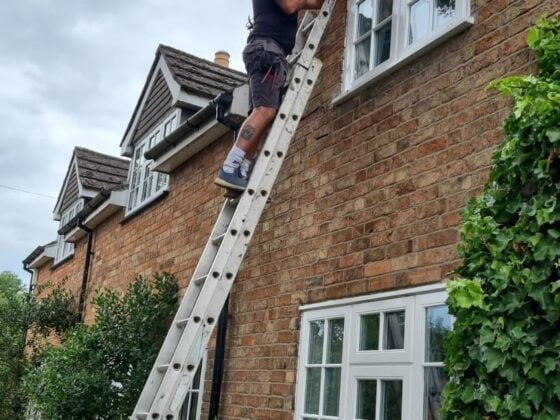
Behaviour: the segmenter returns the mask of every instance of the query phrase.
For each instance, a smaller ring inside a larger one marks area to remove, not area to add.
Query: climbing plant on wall
[[[447,342],[446,362],[450,379],[444,390],[443,414],[446,419],[560,419],[560,132],[560,24],[555,20],[540,20],[528,34],[528,43],[536,56],[540,70],[537,75],[505,78],[492,83],[490,87],[513,99],[513,110],[505,124],[506,139],[493,156],[493,169],[483,195],[472,200],[464,213],[459,251],[464,263],[457,271],[457,278],[449,284],[449,309],[455,317],[454,330]]]

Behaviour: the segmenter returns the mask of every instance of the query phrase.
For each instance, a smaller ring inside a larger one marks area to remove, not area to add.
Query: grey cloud
[[[0,183],[52,195],[58,194],[74,146],[79,145],[115,155],[119,154],[119,143],[144,82],[158,44],[164,43],[208,59],[219,49],[227,49],[232,55],[232,67],[242,70],[240,54],[247,33],[244,26],[251,7],[250,0],[50,0],[7,0],[0,2],[0,80],[4,81],[0,89]],[[37,246],[55,239],[57,226],[52,220],[53,200],[0,189],[0,271],[11,270],[25,277],[21,269],[21,260]]]

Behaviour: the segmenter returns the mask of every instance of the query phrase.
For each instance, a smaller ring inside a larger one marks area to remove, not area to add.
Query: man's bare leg
[[[235,145],[245,152],[247,158],[252,158],[255,154],[260,142],[261,138],[270,125],[273,121],[277,111],[276,109],[267,107],[256,107],[243,124],[241,128]]]
[[[230,151],[218,176],[215,181],[216,184],[231,189],[244,190],[246,185],[248,172],[251,162],[255,155],[262,137],[273,121],[277,111],[275,108],[265,107],[257,107],[252,112],[241,127],[236,143]]]

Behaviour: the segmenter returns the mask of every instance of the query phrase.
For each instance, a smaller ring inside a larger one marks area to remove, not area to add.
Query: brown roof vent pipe
[[[230,61],[230,54],[226,51],[221,50],[217,52],[216,51],[215,56],[214,63],[229,69]]]

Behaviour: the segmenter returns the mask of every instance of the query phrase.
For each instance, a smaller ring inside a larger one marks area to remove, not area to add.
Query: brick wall
[[[488,82],[503,75],[532,72],[535,67],[525,43],[527,29],[542,15],[560,10],[556,1],[472,0],[474,26],[342,104],[333,106],[331,101],[340,91],[346,12],[346,3],[339,0],[321,55],[325,65],[319,82],[276,185],[232,292],[221,417],[225,419],[291,419],[294,403],[299,327],[299,305],[439,281],[458,263],[455,251],[460,212],[469,198],[480,193],[488,174],[492,150],[502,139],[501,125],[508,112],[508,102],[483,88]],[[135,275],[166,271],[176,275],[184,289],[204,245],[222,201],[221,191],[211,184],[216,170],[231,144],[229,136],[207,148],[176,171],[171,178],[169,196],[128,223],[119,224],[122,215],[116,215],[96,230],[90,287],[116,287],[124,289]],[[78,246],[74,261],[50,274],[57,276],[84,258]],[[88,306],[87,321],[91,322],[94,313]]]

